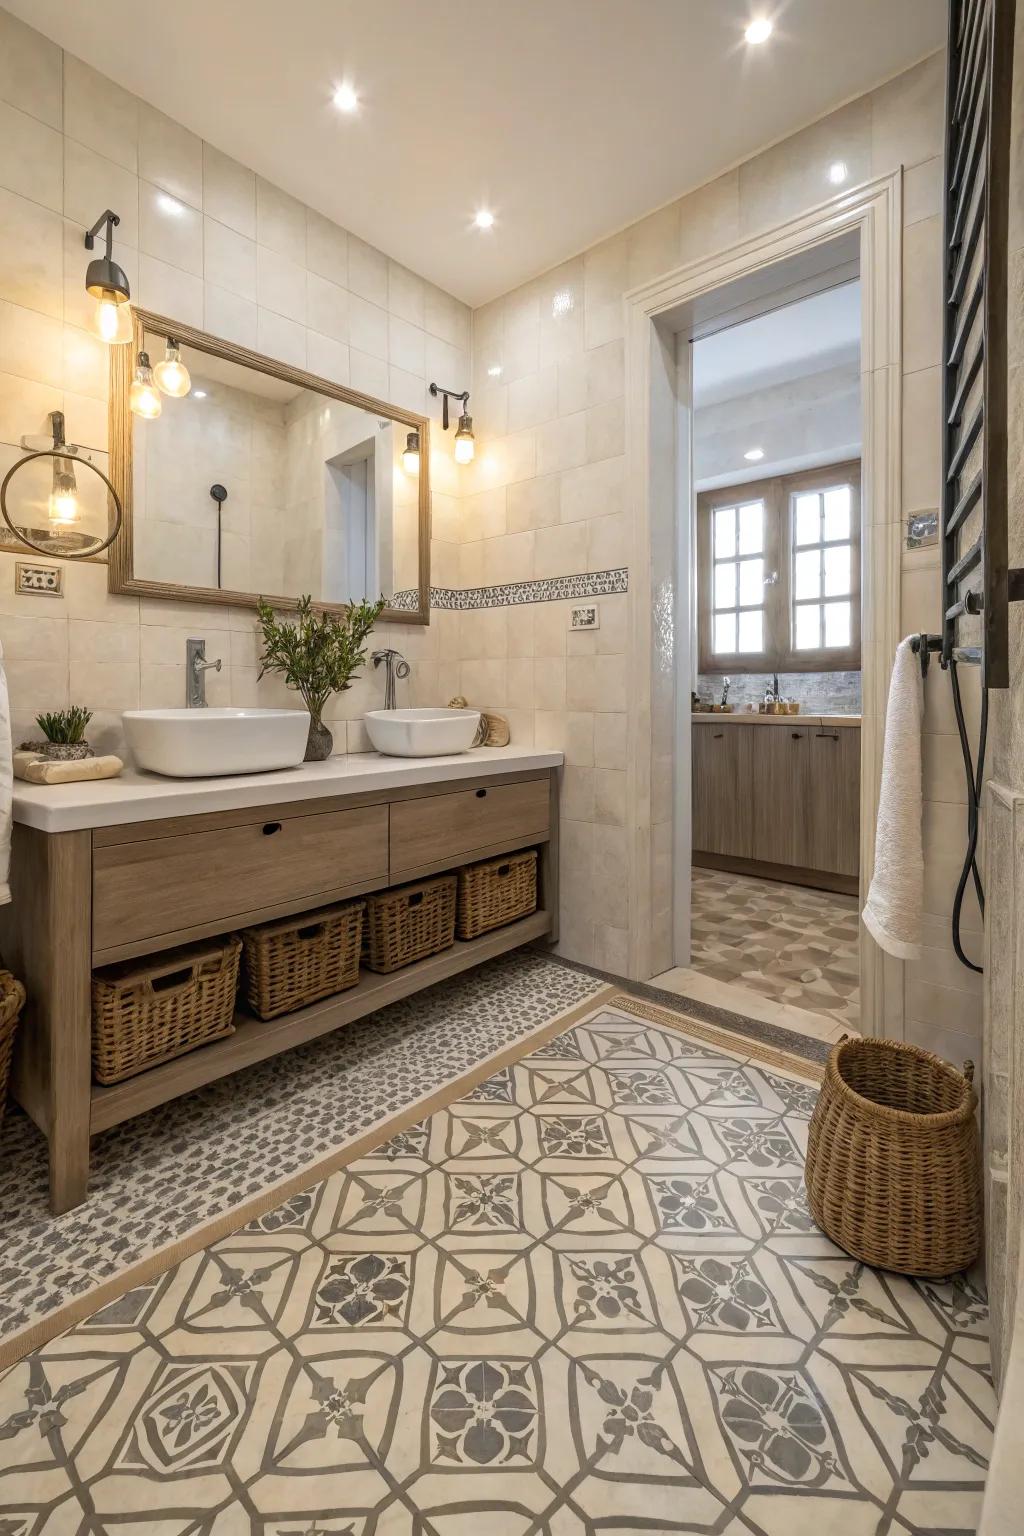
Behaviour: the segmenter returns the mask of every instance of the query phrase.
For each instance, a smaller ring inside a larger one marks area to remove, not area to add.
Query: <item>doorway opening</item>
[[[860,870],[862,295],[857,241],[847,235],[815,250],[812,270],[802,254],[706,295],[674,335],[677,421],[677,570],[687,572],[688,675],[676,677],[673,965],[653,979],[663,988],[827,1039],[860,1027],[858,894]]]

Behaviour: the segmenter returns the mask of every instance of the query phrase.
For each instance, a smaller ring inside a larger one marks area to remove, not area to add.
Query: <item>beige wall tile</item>
[[[856,185],[872,175],[872,100],[864,96],[747,161],[739,169],[739,218],[741,234],[762,230],[830,199],[837,191],[829,179],[829,168],[840,161],[848,167],[848,185]]]
[[[203,273],[206,283],[231,292],[245,299],[255,300],[257,296],[256,268],[257,254],[256,243],[228,225],[206,216],[203,222],[204,233],[203,256]]]
[[[57,45],[6,11],[0,11],[0,99],[21,111],[26,112],[51,127],[59,129],[62,121],[61,78],[61,51]]]
[[[63,306],[63,225],[59,214],[4,189],[0,189],[0,298],[61,319]]]
[[[256,178],[257,242],[303,266],[306,259],[306,210],[304,205],[280,189],[261,178]]]
[[[139,242],[139,185],[137,175],[73,139],[65,138],[63,142],[64,156],[63,181],[63,210],[67,218],[84,227],[83,231],[91,227],[105,209],[110,208],[118,214],[120,222],[114,233],[114,256],[120,263],[123,246],[137,247]],[[85,265],[91,258],[81,245],[83,281]],[[102,254],[98,247],[95,254]]]
[[[945,54],[939,52],[875,90],[871,95],[872,168],[875,175],[887,174],[901,165],[912,167],[934,158],[943,152],[943,118],[945,91]]]
[[[203,207],[206,214],[250,240],[256,237],[256,178],[254,172],[240,164],[209,144],[203,144]]]
[[[54,128],[0,100],[0,185],[8,189],[56,211],[62,208],[62,137]]]
[[[138,171],[139,102],[135,97],[69,53],[63,55],[63,121],[65,134],[133,172]]]
[[[175,198],[197,209],[203,208],[203,142],[197,136],[146,103],[139,104],[138,168],[140,177],[160,187]]]
[[[197,210],[156,185],[143,180],[139,185],[140,250],[150,256],[159,257],[161,261],[201,277],[203,273],[203,217]]]
[[[940,366],[942,353],[942,219],[937,216],[917,221],[904,230],[903,251],[903,370],[907,374]]]

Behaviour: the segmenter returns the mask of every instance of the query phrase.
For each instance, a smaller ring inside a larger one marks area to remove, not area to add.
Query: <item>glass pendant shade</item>
[[[168,337],[165,357],[154,366],[153,373],[156,384],[163,393],[174,398],[183,398],[189,394],[191,387],[191,380],[188,370],[181,359],[179,345],[174,339]]]
[[[454,441],[454,456],[457,463],[465,465],[473,461],[475,453],[475,441],[472,426],[472,419],[468,414],[464,414],[459,417],[459,422]]]
[[[147,352],[139,352],[135,376],[129,390],[129,405],[131,412],[147,420],[156,419],[161,414],[162,406],[160,393],[153,379],[153,373]]]
[[[406,473],[410,475],[419,474],[419,458],[420,454],[419,433],[414,430],[407,433],[406,445],[402,455],[403,467]]]
[[[48,518],[51,525],[57,528],[66,528],[77,524],[82,516],[78,500],[77,485],[72,464],[66,459],[54,458],[52,489],[48,504]]]

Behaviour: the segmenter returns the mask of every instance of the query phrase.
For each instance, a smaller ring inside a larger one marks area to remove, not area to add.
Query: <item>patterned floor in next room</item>
[[[984,1298],[967,1282],[920,1284],[867,1271],[834,1248],[814,1227],[804,1202],[801,1168],[815,1086],[743,1052],[735,1055],[643,1016],[644,1005],[605,1006],[317,1185],[126,1295],[9,1371],[0,1384],[0,1531],[5,1536],[249,1536],[588,1536],[701,1531],[719,1536],[878,1536],[975,1530],[993,1422]]]
[[[858,901],[853,897],[695,867],[692,871],[692,969],[716,980],[745,987],[762,997],[822,1015],[855,1029],[859,1027]]]

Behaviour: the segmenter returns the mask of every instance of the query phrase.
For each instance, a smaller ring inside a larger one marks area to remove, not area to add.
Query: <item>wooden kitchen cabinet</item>
[[[854,893],[858,887],[859,839],[860,729],[856,726],[838,726],[800,717],[768,723],[697,717],[692,723],[693,862]]]
[[[694,724],[692,735],[693,768],[692,789],[693,824],[693,846],[710,853],[745,858],[753,857],[752,801],[749,790],[751,772],[750,731],[709,723]]]

